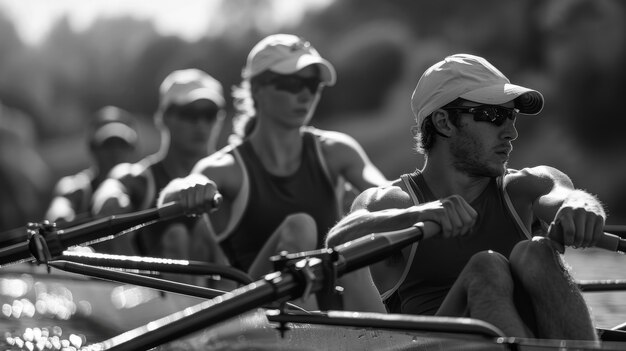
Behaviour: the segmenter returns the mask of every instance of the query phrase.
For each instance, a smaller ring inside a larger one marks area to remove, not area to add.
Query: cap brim
[[[470,91],[459,96],[464,99],[480,103],[489,104],[502,104],[510,101],[515,100],[515,107],[523,114],[536,115],[543,109],[544,101],[542,94],[535,90],[508,83],[503,83],[477,89]]]
[[[97,130],[95,132],[92,137],[92,141],[97,144],[100,144],[109,139],[114,138],[118,138],[123,140],[132,145],[136,144],[138,137],[136,131],[131,128],[125,124],[117,122],[112,122],[104,125]]]
[[[336,81],[336,73],[334,68],[330,62],[318,56],[307,54],[296,56],[289,58],[271,66],[269,69],[274,72],[282,74],[291,74],[297,72],[306,67],[313,65],[318,65],[320,68],[321,79],[324,84],[328,86],[334,85]]]
[[[225,100],[221,94],[211,89],[204,88],[200,88],[191,91],[185,94],[180,95],[177,99],[173,99],[168,102],[168,104],[172,104],[183,105],[191,103],[200,100],[206,99],[214,102],[218,107],[223,108],[225,104]]]

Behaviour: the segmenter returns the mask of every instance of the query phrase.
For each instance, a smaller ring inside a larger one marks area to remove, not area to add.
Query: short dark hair
[[[427,155],[434,145],[435,144],[436,136],[439,134],[436,129],[432,120],[432,116],[436,111],[426,117],[420,126],[414,126],[415,138],[417,142],[416,147],[416,152]],[[459,125],[459,115],[458,111],[450,110],[448,113],[452,124],[458,127]],[[460,106],[467,99],[457,98],[440,109],[444,109],[449,106]]]

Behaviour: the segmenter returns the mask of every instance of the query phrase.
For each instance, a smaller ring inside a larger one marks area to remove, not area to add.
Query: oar
[[[91,221],[74,227],[51,231],[40,236],[43,240],[37,241],[32,237],[26,241],[0,249],[0,267],[7,264],[28,261],[43,254],[53,257],[58,256],[69,247],[81,244],[88,244],[108,240],[154,222],[178,217],[190,214],[181,205],[175,202],[171,202],[159,207],[126,214],[115,215]],[[217,207],[221,202],[221,196],[217,195],[211,202],[212,206]]]
[[[217,264],[199,261],[181,260],[154,257],[132,256],[66,251],[56,259],[60,260],[69,261],[86,265],[113,268],[118,268],[135,271],[145,271],[163,273],[170,273],[190,275],[217,275],[223,278],[232,280],[243,285],[253,282],[253,279],[246,273],[233,267],[222,264]]]
[[[605,231],[610,233],[615,234],[623,238],[626,238],[626,225],[605,225],[604,229]]]
[[[580,280],[576,282],[580,289],[584,292],[596,292],[617,291],[621,291],[626,290],[626,279],[613,279],[615,280],[607,279],[602,280]]]

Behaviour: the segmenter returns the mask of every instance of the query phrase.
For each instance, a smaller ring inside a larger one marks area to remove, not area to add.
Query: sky
[[[217,7],[223,0],[0,0],[0,8],[6,16],[13,20],[19,35],[25,43],[36,44],[40,42],[56,20],[63,16],[67,16],[73,29],[79,31],[89,27],[92,22],[100,16],[107,17],[132,16],[141,19],[148,19],[153,21],[157,30],[164,35],[178,35],[185,39],[192,41],[197,39],[205,33],[211,22],[211,10]],[[276,16],[277,20],[298,20],[305,8],[324,6],[333,0],[271,0],[278,4]]]

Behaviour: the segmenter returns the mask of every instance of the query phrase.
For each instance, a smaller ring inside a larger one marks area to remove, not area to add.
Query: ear
[[[454,126],[450,120],[450,117],[448,112],[442,109],[437,109],[432,115],[432,121],[435,128],[438,134],[445,137],[449,138],[452,134]]]

